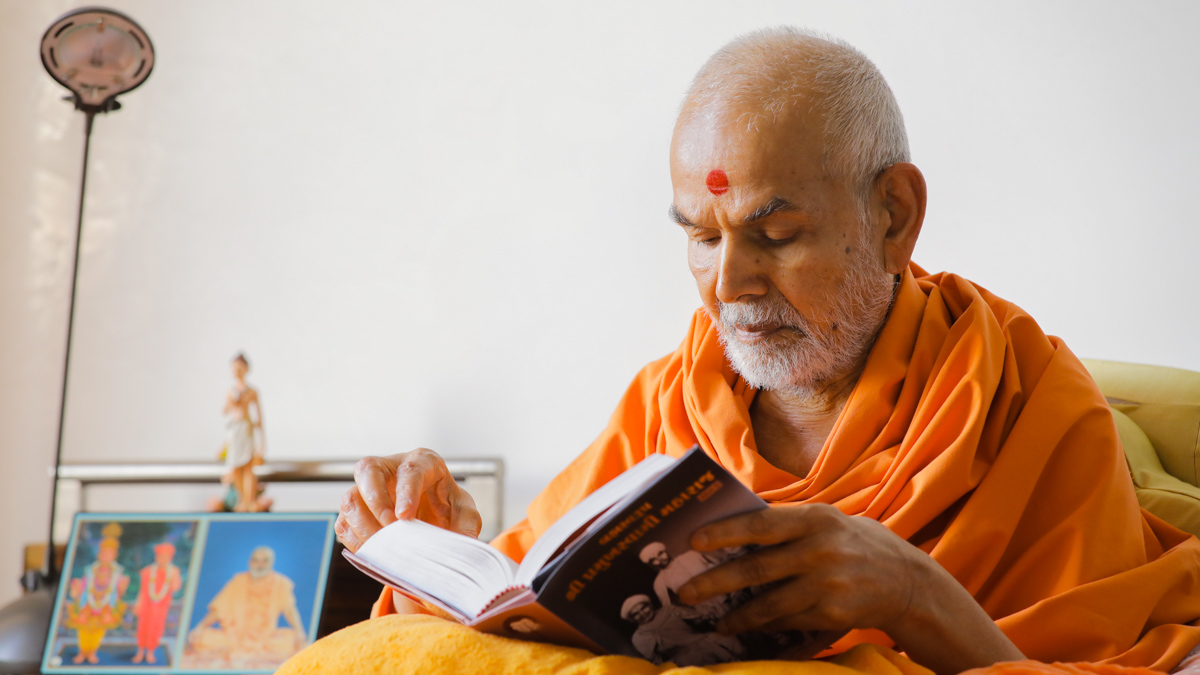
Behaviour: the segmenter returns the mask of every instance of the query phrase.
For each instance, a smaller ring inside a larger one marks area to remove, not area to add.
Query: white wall
[[[664,215],[670,198],[666,151],[677,100],[703,59],[727,39],[752,28],[783,23],[821,28],[846,38],[873,57],[893,85],[907,118],[914,154],[930,184],[930,209],[916,258],[929,269],[958,271],[1023,306],[1080,354],[1200,369],[1197,257],[1200,245],[1192,188],[1200,179],[1198,4],[1184,3],[607,2],[603,3],[222,2],[109,0],[146,27],[159,52],[154,74],[116,113],[96,120],[64,455],[69,462],[212,459],[221,439],[220,409],[231,354],[245,348],[263,397],[270,455],[277,458],[357,457],[426,445],[451,456],[500,455],[509,463],[506,521],[515,522],[538,488],[594,437],[637,368],[676,347],[697,300],[685,267],[683,237]],[[37,60],[37,39],[55,17],[82,2],[0,0],[0,448],[8,468],[0,476],[0,603],[16,596],[20,545],[44,536],[55,431],[82,124]]]

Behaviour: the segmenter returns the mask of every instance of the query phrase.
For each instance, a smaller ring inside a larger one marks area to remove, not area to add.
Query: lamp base
[[[56,587],[50,586],[31,591],[0,609],[0,675],[23,675],[39,673],[54,604]]]

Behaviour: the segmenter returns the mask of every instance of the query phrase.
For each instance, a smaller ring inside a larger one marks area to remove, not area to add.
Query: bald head
[[[749,132],[767,132],[769,128],[784,123],[783,133],[818,133],[824,170],[833,176],[849,180],[855,192],[862,194],[881,171],[892,164],[909,161],[909,149],[903,119],[891,90],[874,64],[858,50],[839,39],[789,27],[759,30],[736,38],[716,52],[699,71],[686,94],[676,129],[701,121],[717,124],[735,123]]]
[[[898,277],[907,269],[924,214],[925,179],[910,161],[902,119],[892,93],[872,62],[843,42],[783,27],[749,34],[720,49],[703,67],[690,88],[673,135],[671,149],[672,204],[669,215],[689,234],[689,266],[733,368],[754,388],[783,393],[792,398],[837,397],[851,390],[888,312]]]

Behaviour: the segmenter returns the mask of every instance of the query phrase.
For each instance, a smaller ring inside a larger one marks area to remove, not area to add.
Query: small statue
[[[228,470],[222,482],[230,485],[230,493],[217,510],[230,510],[240,512],[253,512],[266,511],[272,501],[261,496],[263,489],[253,472],[253,467],[262,464],[265,445],[261,406],[257,391],[246,383],[245,377],[249,369],[249,364],[244,354],[238,353],[232,361],[232,371],[235,381],[233,388],[227,395],[224,407],[226,418],[226,443],[222,453]]]

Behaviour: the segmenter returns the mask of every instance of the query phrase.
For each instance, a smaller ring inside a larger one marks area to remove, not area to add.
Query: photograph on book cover
[[[286,659],[315,638],[333,544],[334,514],[78,514],[75,520],[43,664],[45,673],[229,673],[272,672]]]

